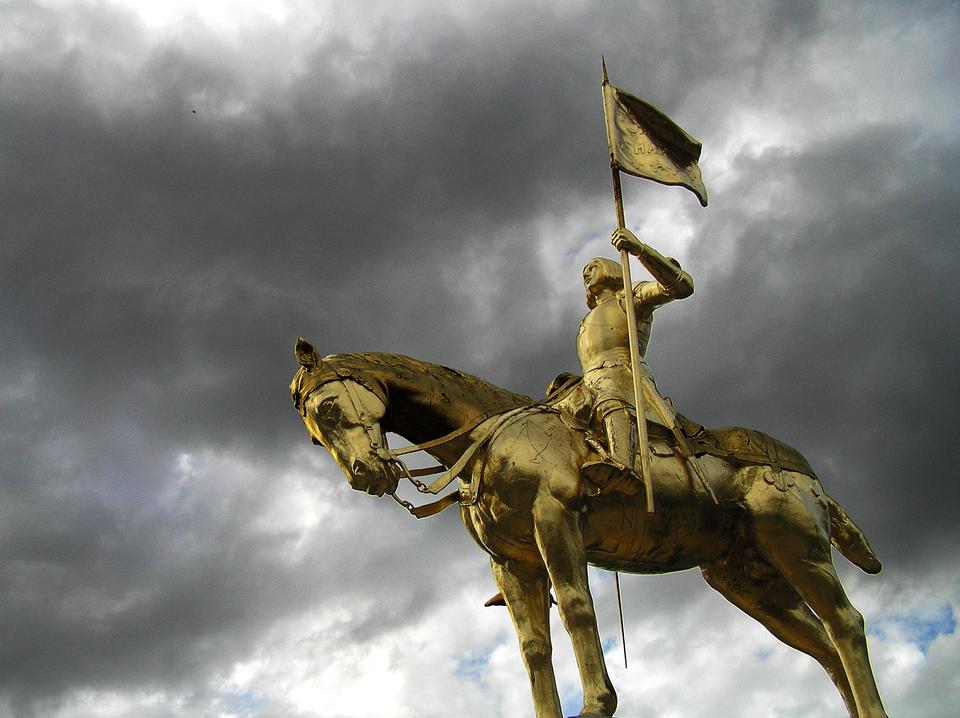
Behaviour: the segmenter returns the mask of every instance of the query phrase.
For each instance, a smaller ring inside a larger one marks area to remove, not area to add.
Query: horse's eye
[[[323,400],[319,405],[318,410],[319,415],[329,415],[334,411],[336,407],[336,403],[335,399],[331,397]]]

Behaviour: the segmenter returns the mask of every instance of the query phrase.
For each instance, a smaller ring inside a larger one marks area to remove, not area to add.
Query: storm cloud
[[[393,351],[460,368],[525,394],[540,395],[555,373],[578,370],[573,339],[584,308],[579,270],[592,255],[615,255],[607,240],[615,222],[599,92],[601,55],[615,84],[658,105],[704,144],[701,166],[711,202],[705,211],[687,191],[624,178],[627,223],[645,241],[682,261],[697,283],[694,297],[659,311],[648,357],[659,385],[684,413],[707,425],[744,425],[768,431],[804,451],[834,495],[862,525],[886,567],[876,578],[841,567],[851,598],[866,616],[879,687],[891,714],[940,718],[960,703],[960,645],[955,630],[960,581],[957,481],[952,452],[958,409],[960,165],[958,7],[950,2],[522,3],[211,3],[204,6],[14,0],[0,6],[0,712],[17,718],[119,716],[502,716],[530,714],[528,686],[506,612],[481,607],[493,588],[487,562],[451,513],[417,525],[390,503],[353,493],[327,454],[310,445],[287,394],[296,336],[307,336],[322,352]],[[841,702],[817,664],[783,646],[705,586],[697,574],[623,578],[630,670],[622,670],[612,577],[590,574],[623,715],[792,716],[836,716]],[[576,669],[559,633],[556,658],[565,710],[579,711]]]

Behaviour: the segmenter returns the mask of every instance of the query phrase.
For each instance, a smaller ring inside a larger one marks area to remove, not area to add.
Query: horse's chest
[[[462,508],[462,516],[465,524],[472,537],[488,554],[499,560],[536,561],[540,560],[534,536],[532,516],[532,503],[535,485],[527,485],[522,479],[514,482],[497,482],[492,485],[483,485],[475,495],[472,505]],[[502,475],[510,474],[505,470]]]
[[[461,515],[468,532],[477,544],[494,559],[502,561],[540,562],[540,556],[533,537],[532,526],[528,516],[526,520],[514,512],[501,510],[504,507],[492,506],[488,500],[471,506],[461,508]]]

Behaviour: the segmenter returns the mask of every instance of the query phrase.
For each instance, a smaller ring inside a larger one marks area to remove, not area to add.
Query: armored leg
[[[609,413],[604,417],[603,421],[610,457],[617,463],[630,470],[634,470],[637,447],[637,441],[635,421],[630,412],[624,407]]]
[[[604,492],[618,491],[629,494],[636,494],[640,489],[641,484],[635,472],[637,445],[636,423],[630,407],[621,402],[610,401],[605,412],[598,412],[598,419],[603,427],[606,438],[608,458],[602,461],[590,461],[582,467],[584,475]]]

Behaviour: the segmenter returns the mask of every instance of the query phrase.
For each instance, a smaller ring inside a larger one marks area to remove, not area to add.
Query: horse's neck
[[[420,444],[448,434],[475,421],[485,415],[508,410],[530,402],[529,398],[502,389],[481,379],[444,367],[390,354],[388,362],[371,364],[371,370],[387,388],[389,407],[383,423],[386,430],[398,434],[414,444]],[[466,434],[431,450],[435,457],[448,464],[457,459],[469,445],[470,440]]]

